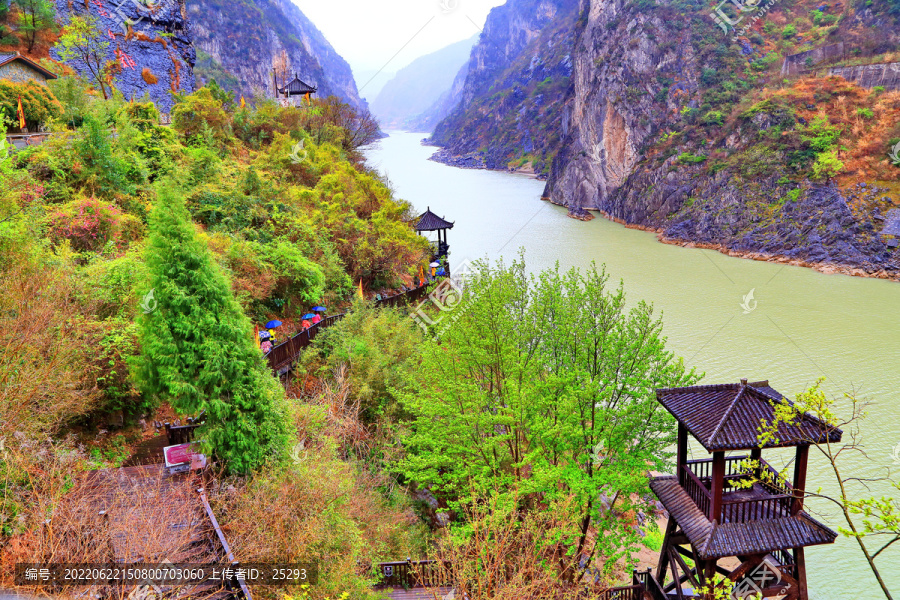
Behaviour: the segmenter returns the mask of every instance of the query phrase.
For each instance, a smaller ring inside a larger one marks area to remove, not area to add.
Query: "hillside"
[[[458,72],[468,61],[471,50],[478,36],[449,46],[431,54],[419,58],[400,70],[382,89],[371,105],[372,111],[379,120],[382,127],[406,129],[434,105],[451,87]]]
[[[363,107],[350,67],[306,16],[289,0],[255,0],[239,3],[227,3],[220,0],[187,0],[187,12],[191,25],[195,46],[203,59],[197,72],[198,84],[203,84],[214,78],[249,98],[255,94],[271,97],[273,86],[273,68],[285,52],[288,64],[279,67],[279,72],[295,73],[308,83],[318,86],[321,98],[333,95],[357,108]],[[220,81],[224,72],[234,77],[225,82]]]
[[[450,114],[436,126],[431,142],[445,148],[444,159],[452,164],[460,164],[458,157],[464,156],[463,162],[492,168],[523,167],[546,173],[559,145],[564,98],[569,87],[572,70],[571,52],[574,42],[577,14],[577,0],[511,0],[491,11],[479,42],[473,50],[458,104]]]

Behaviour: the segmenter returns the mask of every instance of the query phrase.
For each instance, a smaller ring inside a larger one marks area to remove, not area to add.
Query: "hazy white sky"
[[[416,58],[478,34],[491,8],[505,3],[505,0],[293,0],[310,20],[318,27],[333,46],[351,65],[359,87],[363,88],[379,70],[383,74],[361,91],[361,95],[370,99],[388,77]]]

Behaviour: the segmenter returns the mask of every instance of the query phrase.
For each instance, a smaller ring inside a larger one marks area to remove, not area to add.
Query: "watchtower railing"
[[[754,480],[769,495],[752,498],[737,498],[723,499],[721,514],[716,517],[721,522],[742,523],[784,517],[791,514],[794,495],[792,486],[781,478],[778,472],[765,461],[760,460],[760,473],[750,475],[742,465],[748,456],[734,456],[725,459],[724,492],[734,492],[747,488],[739,483],[746,482],[752,475]],[[704,515],[712,521],[712,459],[689,460],[681,469],[683,470],[682,487]]]
[[[659,583],[653,576],[651,569],[648,568],[646,571],[639,571],[635,570],[633,573],[633,583],[637,585],[641,585],[645,593],[649,595],[653,600],[668,600],[668,596]]]

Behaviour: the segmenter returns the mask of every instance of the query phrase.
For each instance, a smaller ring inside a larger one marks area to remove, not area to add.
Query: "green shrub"
[[[781,34],[784,39],[788,39],[793,37],[798,33],[795,25],[791,24],[787,24],[783,29]]]
[[[861,117],[868,120],[874,118],[874,112],[869,108],[865,107],[857,108],[857,114]]]
[[[698,164],[706,161],[708,157],[704,155],[695,155],[687,152],[683,152],[677,159],[677,162],[685,164]]]
[[[724,117],[722,113],[718,111],[709,111],[704,116],[702,120],[703,124],[708,125],[722,125],[724,122]]]

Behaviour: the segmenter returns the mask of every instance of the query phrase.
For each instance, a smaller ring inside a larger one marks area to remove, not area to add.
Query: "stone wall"
[[[5,65],[0,66],[0,79],[7,80],[17,83],[24,83],[30,80],[35,81],[44,85],[46,80],[44,75],[27,64],[19,60],[15,60]]]
[[[863,87],[870,88],[881,86],[890,91],[900,90],[900,63],[882,63],[877,64],[842,67],[833,67],[828,70],[828,76],[839,76],[854,82]]]
[[[800,75],[802,71],[808,68],[806,59],[810,59],[808,64],[811,66],[830,60],[837,60],[844,56],[844,45],[842,41],[838,43],[813,49],[808,51],[792,55],[786,57],[783,64],[781,72],[782,77],[792,76],[796,76]]]

